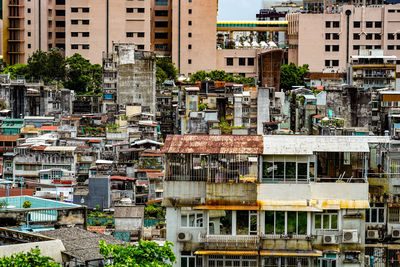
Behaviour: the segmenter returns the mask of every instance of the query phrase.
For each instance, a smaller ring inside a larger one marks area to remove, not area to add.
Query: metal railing
[[[260,241],[260,237],[257,235],[235,235],[237,236],[229,235],[212,235],[200,234],[199,238],[199,242],[211,243],[236,244],[255,245]]]

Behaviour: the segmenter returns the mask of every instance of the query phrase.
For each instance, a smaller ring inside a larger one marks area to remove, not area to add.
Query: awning
[[[234,251],[212,250],[199,250],[193,253],[196,255],[230,255],[247,256],[258,256],[258,251]]]
[[[294,256],[313,257],[318,257],[322,256],[322,251],[316,250],[308,251],[304,251],[286,250],[262,250],[260,253],[260,255],[265,256]]]
[[[259,210],[259,207],[257,206],[245,206],[234,205],[230,206],[212,205],[202,205],[200,206],[196,206],[195,209],[202,210]]]

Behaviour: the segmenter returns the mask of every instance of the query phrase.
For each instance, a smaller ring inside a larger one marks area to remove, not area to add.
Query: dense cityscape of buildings
[[[0,80],[0,258],[38,246],[43,254],[66,266],[104,266],[104,258],[97,252],[100,239],[118,245],[143,239],[172,242],[177,261],[172,266],[192,267],[255,266],[265,267],[336,266],[400,267],[400,27],[400,3],[396,1],[334,1],[306,0],[299,2],[267,2],[252,21],[217,21],[218,0],[58,0],[2,0],[1,47],[3,62]],[[36,50],[57,51],[67,58],[79,52],[85,59],[102,66],[101,92],[78,93],[59,82],[29,79],[23,75],[11,75],[4,67],[27,62]],[[160,80],[158,61],[170,58],[179,73],[175,77]],[[309,69],[298,79],[294,70],[302,66]],[[212,79],[211,75],[197,80],[203,71],[224,79]],[[289,78],[282,74],[289,69]]]

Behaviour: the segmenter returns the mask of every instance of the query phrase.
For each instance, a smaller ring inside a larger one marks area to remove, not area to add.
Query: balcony
[[[238,235],[234,236],[230,235],[204,235],[200,234],[199,241],[201,243],[203,243],[206,249],[258,249],[260,240],[260,237],[257,235]]]

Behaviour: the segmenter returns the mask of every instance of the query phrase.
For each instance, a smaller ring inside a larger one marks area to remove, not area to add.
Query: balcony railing
[[[257,245],[261,238],[257,235],[235,235],[237,236],[229,235],[206,235],[200,234],[199,238],[199,242],[204,243],[214,243],[231,245],[234,244],[242,246],[252,246]]]

